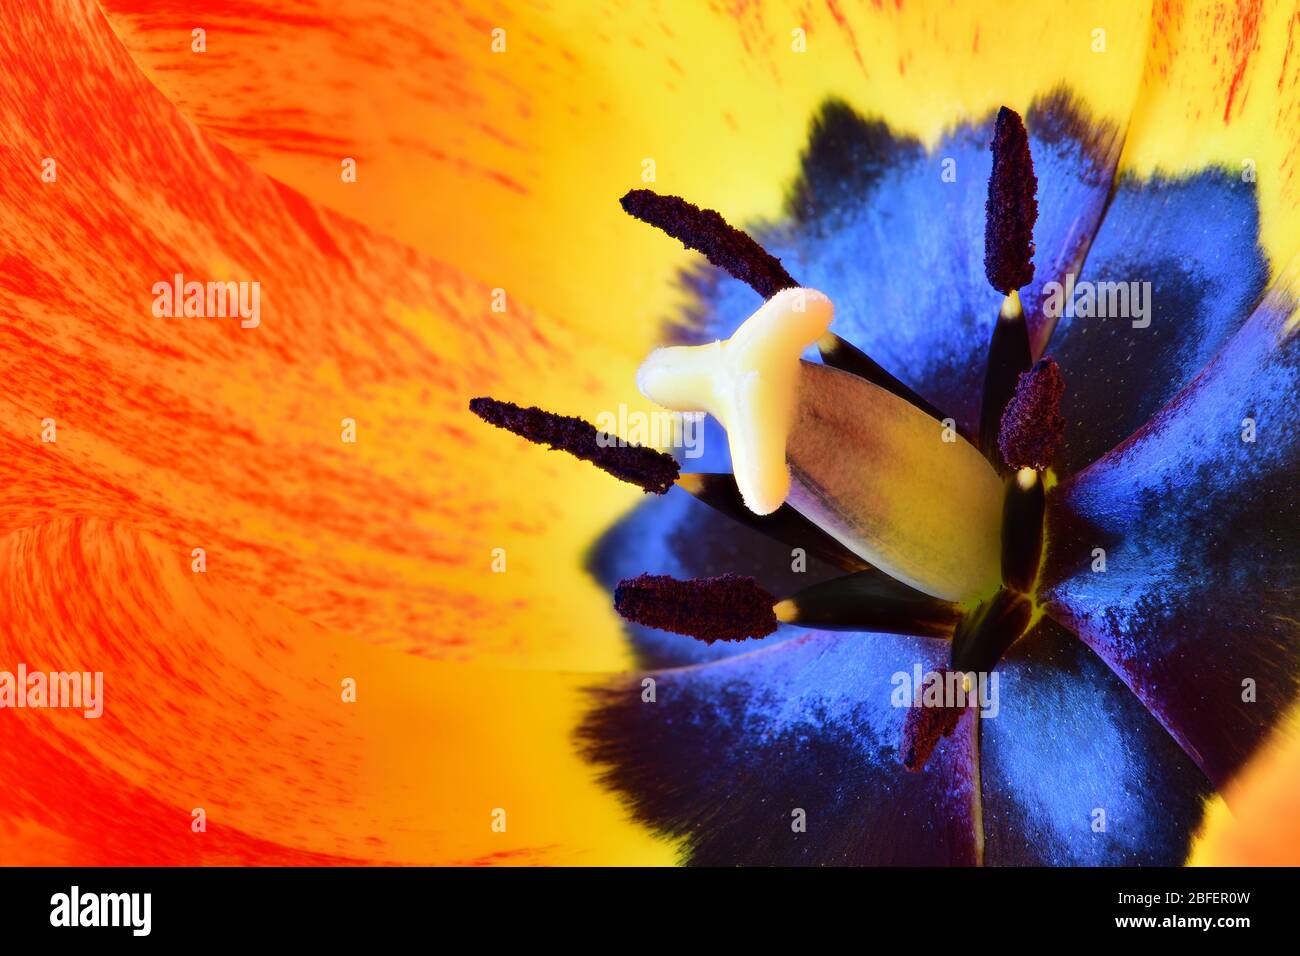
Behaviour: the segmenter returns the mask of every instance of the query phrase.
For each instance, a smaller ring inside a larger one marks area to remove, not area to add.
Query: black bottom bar
[[[624,870],[278,869],[22,869],[0,869],[0,924],[6,942],[23,939],[84,944],[276,941],[333,944],[352,938],[376,942],[405,937],[424,945],[463,947],[457,940],[495,942],[517,933],[534,944],[606,939],[623,924],[629,946],[723,933],[730,940],[770,930],[774,919],[811,938],[851,930],[856,940],[899,938],[938,943],[1110,936],[1174,940],[1192,934],[1229,945],[1257,932],[1278,934],[1294,921],[1295,870],[1196,869],[996,870]],[[118,926],[70,926],[74,885],[79,922],[117,922]]]

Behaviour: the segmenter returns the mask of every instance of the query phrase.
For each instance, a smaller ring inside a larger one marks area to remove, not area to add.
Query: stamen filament
[[[733,475],[726,473],[686,473],[678,478],[677,485],[702,502],[741,524],[755,529],[793,548],[802,548],[806,553],[846,571],[854,572],[866,569],[868,564],[787,504],[767,515],[758,515],[746,507]]]
[[[958,606],[922,594],[873,568],[806,587],[787,599],[778,600],[752,578],[729,574],[717,577],[680,580],[669,576],[645,574],[620,582],[615,591],[615,607],[623,617],[636,623],[690,636],[707,643],[764,637],[776,630],[778,622],[823,630],[905,634],[949,638],[963,616]]]
[[[1032,593],[1041,557],[1045,491],[1040,473],[1032,468],[1022,468],[1007,482],[1003,513],[1002,538],[1002,578],[1005,586],[1027,594]]]
[[[817,342],[820,355],[825,364],[858,376],[904,399],[938,421],[945,420],[946,415],[877,363],[866,354],[836,334],[829,332]]]
[[[1018,292],[1013,290],[1005,298],[990,341],[982,400],[980,426],[980,447],[992,464],[1001,472],[1005,467],[998,449],[998,434],[1004,412],[1015,391],[1020,375],[1030,369],[1032,361],[1028,330]]]
[[[874,568],[809,586],[776,606],[775,611],[780,621],[823,630],[892,633],[949,638],[962,615],[959,606],[918,591]]]
[[[950,666],[954,670],[964,672],[987,672],[992,670],[1005,652],[1026,630],[1033,616],[1033,605],[1025,594],[1004,587],[995,595],[968,613],[957,626],[951,648]]]

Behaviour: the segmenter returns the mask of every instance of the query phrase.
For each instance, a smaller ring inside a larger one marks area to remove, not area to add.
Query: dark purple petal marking
[[[625,618],[635,623],[687,635],[708,643],[764,637],[777,629],[778,622],[773,610],[776,599],[752,578],[731,574],[716,577],[679,580],[669,576],[642,574],[636,578],[622,581],[615,590],[615,609]]]
[[[1003,106],[997,117],[992,145],[993,166],[989,181],[986,206],[985,247],[985,275],[994,289],[1005,294],[1029,284],[1034,276],[1033,258],[1034,250],[1033,231],[1037,216],[1037,183],[1026,130],[1019,114]]]
[[[776,257],[767,252],[752,237],[732,226],[717,211],[700,208],[679,197],[661,195],[649,190],[637,189],[628,192],[619,202],[628,214],[661,230],[679,241],[688,248],[703,253],[710,263],[750,286],[766,300],[783,289],[799,286]]]
[[[1064,381],[1056,362],[1049,358],[1041,360],[1029,371],[1020,375],[1015,393],[1003,414],[998,441],[1002,455],[1008,466],[1014,469],[1027,467],[1042,470],[1049,466],[1064,437],[1065,421],[1059,410],[1064,390]]]
[[[972,865],[977,863],[973,714],[935,748],[924,773],[904,773],[896,753],[908,708],[893,705],[896,673],[919,664],[924,672],[941,667],[942,641],[893,635],[809,633],[772,647],[701,666],[640,674],[593,693],[594,709],[576,732],[586,756],[598,765],[602,781],[621,795],[630,814],[658,833],[680,841],[684,861],[697,865]],[[657,701],[646,703],[644,677],[655,680]],[[804,815],[807,829],[791,826]]]
[[[1042,573],[1041,598],[1050,616],[1072,630],[1114,670],[1218,787],[1226,784],[1291,710],[1300,690],[1300,630],[1296,623],[1296,596],[1300,591],[1300,429],[1296,428],[1295,398],[1300,392],[1300,342],[1290,324],[1297,303],[1285,290],[1272,291],[1216,357],[1147,424],[1102,458],[1054,489],[1047,502],[1049,548]]]
[[[1257,741],[1256,731],[1274,721],[1300,684],[1295,667],[1294,641],[1284,597],[1295,592],[1295,523],[1284,520],[1296,509],[1286,489],[1295,485],[1297,455],[1289,428],[1273,432],[1275,451],[1265,441],[1247,446],[1219,440],[1225,419],[1235,429],[1237,416],[1248,415],[1252,430],[1258,421],[1287,419],[1273,406],[1295,393],[1293,383],[1280,388],[1274,378],[1294,377],[1294,348],[1284,377],[1273,362],[1222,390],[1232,398],[1201,402],[1193,427],[1175,416],[1160,417],[1177,439],[1152,440],[1147,427],[1098,464],[1088,481],[1071,481],[1055,496],[1053,528],[1058,543],[1043,574],[1044,599],[1129,685],[1128,689],[1063,630],[1060,642],[1073,656],[1055,651],[1025,671],[1014,698],[1020,717],[985,725],[989,743],[983,757],[985,778],[998,781],[984,802],[987,861],[1040,864],[1050,862],[1078,864],[1108,862],[1176,864],[1185,858],[1186,820],[1193,819],[1207,790],[1199,772],[1165,735],[1166,728],[1219,783]],[[784,720],[793,712],[810,727],[827,729],[826,689],[860,671],[856,652],[851,666],[823,667],[822,636],[812,635],[714,667],[661,674],[661,700],[681,704],[670,722],[644,706],[636,686],[611,692],[586,728],[592,756],[606,764],[606,779],[620,788],[639,817],[668,833],[688,838],[690,858],[696,862],[773,861],[785,847],[775,848],[768,842],[770,806],[807,802],[808,787],[828,780],[824,767],[842,768],[858,777],[853,788],[827,787],[828,793],[862,793],[859,749],[836,760],[827,749],[796,768],[780,761],[809,751],[804,733],[776,738],[767,724],[756,729],[755,710],[778,712]],[[1073,373],[1066,411],[1085,398],[1106,407],[1129,406],[1127,417],[1095,434],[1095,447],[1073,456],[1072,445],[1093,440],[1092,429],[1071,429],[1070,444],[1060,448],[1057,469],[1078,470],[1138,427],[1205,363],[1184,353],[1197,350],[1213,355],[1222,343],[1215,338],[1211,349],[1203,337],[1175,334],[1169,340],[1188,343],[1182,352],[1156,343],[1185,372],[1160,393],[1150,386],[1158,378],[1142,373],[1135,363],[1099,362],[1094,353],[1099,327],[1092,323],[1078,348],[1081,368],[1110,380],[1125,368],[1149,398],[1139,405],[1114,389],[1081,389]],[[1119,141],[1111,130],[1088,155],[1094,167],[1077,179],[1047,170],[1043,182],[1072,199],[1081,194],[1084,202],[1045,202],[1045,209],[1070,210],[1065,219],[1073,231],[1080,220],[1076,209],[1087,207],[1083,246],[1062,246],[1054,262],[1039,262],[1039,274],[1059,279],[1076,260],[1101,211]],[[859,271],[862,243],[840,231],[821,230],[814,247],[805,233],[776,251],[789,257],[798,247],[801,272],[810,286],[837,290],[835,281],[861,281],[871,288],[869,265]],[[1020,284],[1017,270],[1032,278],[1036,198],[1033,187],[1023,190],[1030,211],[1018,245],[1023,248],[1021,268],[999,268],[994,203],[998,177],[995,169],[986,201],[986,277],[1000,294],[1019,287],[1039,348],[1043,345],[1042,290]],[[927,745],[939,744],[931,773],[892,776],[882,793],[893,793],[895,787],[926,784],[943,767],[945,754],[970,738],[974,720],[958,720],[953,741],[943,742],[950,714],[908,715],[904,754],[909,765],[923,762]],[[1175,293],[1191,287],[1198,301],[1228,302],[1212,282],[1185,280],[1178,268],[1183,260],[1199,260],[1185,252],[1140,269],[1131,266],[1130,230],[1115,230],[1119,280],[1178,273]],[[861,813],[877,804],[867,799],[853,816],[836,816],[826,846],[811,847],[805,839],[792,843],[789,853],[802,861],[847,860],[851,852],[863,852]],[[1025,592],[1034,583],[1038,535],[1025,534],[1025,515],[1007,515],[1018,536],[1007,548],[1013,557],[1009,571],[1004,554],[1004,580],[1016,591]],[[790,706],[792,671],[772,667],[783,655],[814,647],[819,673],[806,675],[811,705],[797,709]],[[1157,210],[1167,208],[1166,194],[1193,188],[1197,214],[1203,198],[1238,197],[1239,190],[1216,192],[1200,182],[1205,175],[1190,183],[1158,181],[1138,187]],[[739,777],[747,779],[746,794],[754,794],[752,814],[731,813],[721,824],[716,817],[716,795]],[[1008,511],[1022,508],[1032,513],[1028,526],[1038,528],[1044,497],[1041,475],[1027,488],[1008,482]],[[1252,282],[1263,282],[1259,249],[1240,249],[1241,242],[1223,244],[1223,271],[1248,273]],[[1113,830],[1114,836],[1102,837],[1077,823],[1100,804],[1141,825]],[[1053,417],[1024,414],[1007,426],[1028,431],[1028,444],[1050,442]],[[1149,738],[1134,746],[1128,726],[1104,734],[1120,704],[1143,721]],[[1261,682],[1259,703],[1237,706],[1241,673],[1267,672],[1271,679]],[[1166,246],[1189,233],[1173,220],[1155,234],[1141,229],[1146,245]],[[900,719],[886,729],[884,749],[874,723],[869,742],[892,763],[890,742],[899,740],[906,719],[896,711]],[[893,202],[905,212],[921,218],[926,210],[909,191],[891,182]],[[735,308],[714,311],[741,316],[748,292],[724,280],[720,285]],[[879,258],[891,271],[913,261],[918,274],[924,274],[924,256],[897,257],[895,248]],[[1102,330],[1131,359],[1126,322],[1107,325]],[[1220,308],[1234,320],[1222,323],[1224,337],[1236,328],[1245,309],[1234,299]],[[1054,133],[1035,115],[1036,146],[1055,144],[1064,134]],[[738,670],[762,671],[764,686],[736,688]],[[991,428],[981,429],[985,447],[990,437],[1001,439],[1003,414],[994,412]],[[1080,672],[1111,681],[1111,698],[1104,699]],[[1027,637],[1007,649],[1008,669],[1017,670]],[[781,784],[799,788],[799,801],[787,799],[785,788],[771,793],[764,787],[779,777]],[[1208,654],[1215,668],[1187,668],[1189,654]],[[1052,258],[1052,217],[1049,213],[1039,238]],[[1169,315],[1181,315],[1183,298],[1159,297]],[[1018,117],[1006,109],[998,118],[999,134],[1005,121],[1024,134]],[[1241,217],[1248,247],[1257,226],[1257,215]],[[1097,569],[1097,543],[1105,544],[1111,566]],[[1040,162],[1049,167],[1061,161],[1051,148],[1039,151]],[[1092,771],[1079,782],[1076,767],[1101,763],[1102,773]],[[1265,582],[1263,587],[1241,585],[1245,569]],[[727,733],[743,731],[762,742],[732,740]],[[899,214],[871,197],[882,218]],[[757,758],[758,746],[769,744],[774,760]],[[1224,560],[1206,561],[1210,547],[1226,554]],[[1069,419],[1093,425],[1092,415],[1069,414]],[[838,321],[857,321],[850,304]],[[1254,302],[1259,293],[1246,287],[1243,302]],[[1129,688],[1152,710],[1153,718],[1128,693]],[[1103,242],[1098,241],[1089,256],[1089,272]],[[959,406],[964,422],[973,420],[972,408]],[[1169,759],[1148,760],[1163,745]],[[1277,510],[1261,507],[1260,502],[1287,502]],[[1241,193],[1241,204],[1253,206],[1253,193]],[[995,137],[993,152],[995,167],[1002,157]],[[888,357],[888,349],[873,342],[872,351]],[[828,200],[821,205],[833,213],[842,206]],[[892,272],[876,284],[887,286],[897,278]],[[1014,393],[1018,375],[1013,371],[1007,397]],[[1259,385],[1260,372],[1272,376],[1267,387]],[[1026,147],[1024,161],[1032,178],[1034,170]],[[1024,457],[1052,460],[1051,451]],[[1188,463],[1202,467],[1190,481]],[[1170,811],[1170,790],[1178,800],[1177,809]],[[1287,463],[1275,472],[1268,469],[1280,459]],[[870,832],[892,832],[889,826],[869,828]],[[844,189],[845,194],[863,195],[867,190]],[[864,217],[863,232],[877,223]],[[1181,560],[1167,568],[1170,552]],[[1019,598],[1009,610],[1022,614]],[[1004,449],[990,455],[999,465]],[[925,169],[925,188],[929,189],[931,170]],[[897,362],[898,367],[910,368],[921,363]],[[859,324],[871,329],[874,315]],[[967,370],[979,367],[973,362],[957,366]],[[1054,345],[1067,370],[1072,366]],[[857,169],[860,163],[845,163],[845,170]],[[996,629],[1008,636],[1019,628]],[[975,355],[976,348],[962,348],[961,353]],[[1039,628],[1055,626],[1045,617]],[[853,337],[872,343],[870,334]],[[1212,693],[1205,691],[1207,669]],[[871,649],[865,641],[852,649]],[[706,725],[713,715],[726,718]],[[679,500],[672,496],[651,505]],[[1259,528],[1259,534],[1238,533]],[[910,293],[914,286],[898,283]]]
[[[1062,313],[1051,339],[1051,351],[1070,386],[1061,408],[1068,422],[1087,425],[1070,429],[1052,468],[1062,477],[1083,470],[1140,429],[1204,368],[1245,322],[1265,293],[1271,266],[1259,242],[1260,216],[1255,184],[1242,183],[1240,175],[1226,169],[1208,169],[1187,177],[1119,178],[1103,224],[1087,250],[1086,266],[1076,280],[1087,280],[1086,292],[1061,287],[1051,306]],[[1038,273],[1048,270],[1043,255],[1047,241],[1039,229]],[[1025,297],[1026,310],[1034,320],[1034,304]],[[841,311],[837,305],[836,327],[842,327]],[[1066,284],[1064,272],[1050,277]],[[1044,221],[1048,198],[1044,188]]]
[[[595,465],[615,477],[657,494],[665,494],[673,485],[679,474],[679,465],[670,455],[645,447],[623,443],[618,438],[599,431],[592,425],[576,417],[563,416],[534,407],[527,408],[487,397],[478,397],[470,401],[469,410],[488,423],[555,450],[561,450]]]
[[[918,139],[897,135],[882,119],[863,117],[843,100],[827,99],[812,116],[808,132],[808,142],[800,157],[800,173],[789,192],[786,207],[792,218],[804,225],[822,217],[835,218],[850,209],[875,202],[880,184],[894,173],[925,161],[926,151]]]

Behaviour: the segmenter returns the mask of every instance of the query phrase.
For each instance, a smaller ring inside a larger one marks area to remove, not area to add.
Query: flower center
[[[470,409],[490,423],[583,458],[618,477],[661,495],[674,485],[739,521],[840,567],[848,573],[779,599],[752,579],[732,575],[688,581],[649,575],[623,581],[615,591],[615,607],[630,621],[710,641],[740,641],[771,634],[780,623],[863,632],[892,632],[952,639],[948,670],[969,676],[992,670],[1009,647],[1032,627],[1040,613],[1034,598],[1044,544],[1045,472],[1062,438],[1060,371],[1049,358],[1034,365],[1018,289],[1031,281],[1037,182],[1021,117],[1003,107],[997,118],[986,213],[985,270],[989,283],[1005,297],[990,341],[978,432],[968,439],[946,415],[828,328],[834,311],[826,295],[800,287],[781,262],[715,212],[645,190],[634,190],[621,199],[626,212],[663,230],[758,292],[766,303],[726,341],[656,350],[638,371],[638,386],[648,398],[677,411],[708,411],[726,427],[734,473],[681,475],[672,456],[627,444],[582,422],[485,398],[473,399]],[[937,742],[956,727],[966,707],[944,706],[908,714],[900,754],[908,769],[921,770]],[[800,359],[814,342],[823,362]]]

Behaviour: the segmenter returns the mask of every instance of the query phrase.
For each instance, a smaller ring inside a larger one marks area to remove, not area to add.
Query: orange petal
[[[180,556],[205,548],[209,572],[332,628],[426,656],[456,659],[487,653],[514,663],[608,669],[627,662],[615,613],[580,567],[584,547],[638,495],[578,463],[542,453],[484,427],[466,411],[468,397],[488,391],[586,416],[613,407],[635,366],[509,296],[506,313],[491,312],[492,289],[317,205],[206,140],[140,74],[97,13],[73,7],[40,15],[7,9],[0,44],[9,92],[0,111],[5,269],[0,274],[1,329],[0,478],[7,490],[0,532],[72,514],[126,523],[154,535]],[[246,329],[233,318],[155,317],[153,287],[180,272],[188,279],[258,282],[261,293],[260,326]],[[507,573],[493,573],[494,549],[504,549]],[[42,181],[42,158],[54,161],[54,181]],[[355,422],[356,442],[345,442],[346,420]],[[50,89],[51,70],[67,80]]]
[[[62,519],[0,537],[0,658],[9,670],[102,672],[102,716],[88,719],[77,709],[5,709],[0,726],[0,865],[253,864],[410,863],[415,864],[669,862],[671,850],[628,824],[573,751],[570,734],[582,702],[579,679],[425,661],[332,632],[214,575],[192,573],[188,561],[164,543],[103,520]],[[355,681],[355,702],[344,702],[344,681]],[[496,810],[504,810],[505,831],[492,829]],[[202,809],[206,830],[195,832],[196,809]]]

